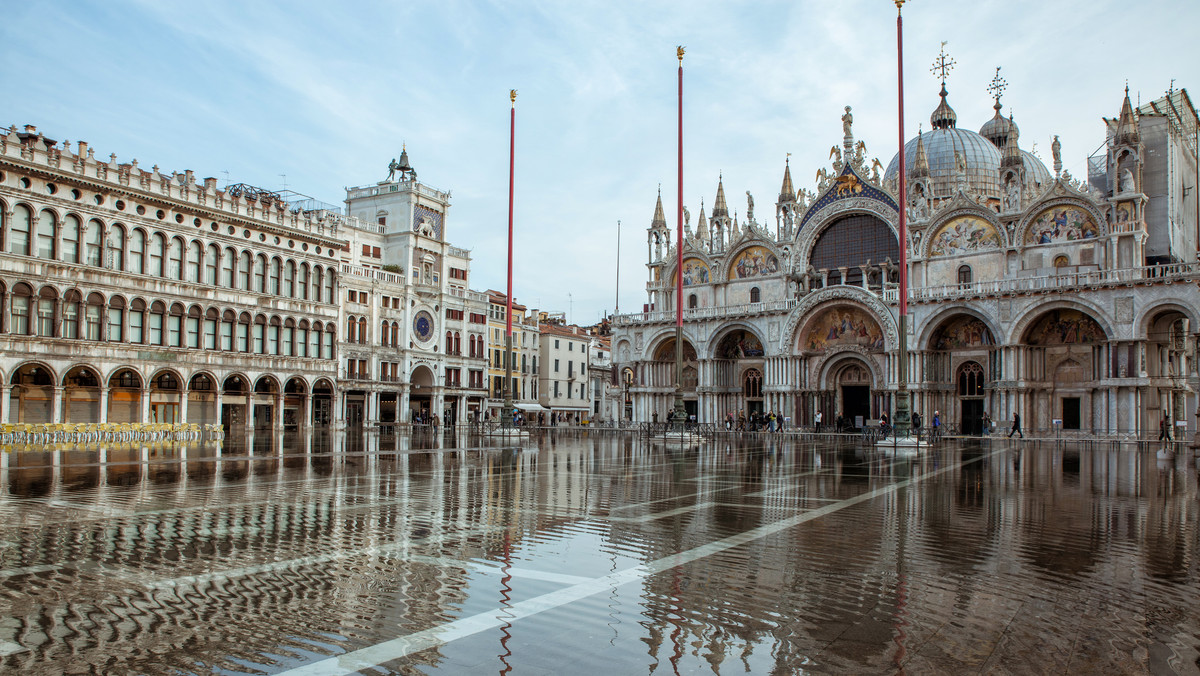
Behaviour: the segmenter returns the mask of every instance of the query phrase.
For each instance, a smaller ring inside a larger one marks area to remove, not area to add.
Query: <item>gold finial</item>
[[[515,101],[517,97],[517,90],[515,89],[511,89],[510,92],[510,100],[515,106]]]
[[[682,64],[682,60],[685,53],[685,46],[677,46],[677,57],[681,65]]]
[[[898,14],[902,9],[903,4],[907,0],[895,0],[895,3],[897,7],[898,11]]]

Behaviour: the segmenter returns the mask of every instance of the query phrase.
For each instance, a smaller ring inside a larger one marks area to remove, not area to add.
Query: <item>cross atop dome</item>
[[[1007,87],[1007,81],[1000,76],[1001,67],[997,66],[994,78],[986,90],[993,95],[995,100],[994,108],[998,110],[1002,107],[1000,103],[1000,99]]]
[[[944,89],[946,78],[949,71],[952,70],[955,64],[955,60],[945,53],[945,47],[948,41],[942,41],[940,51],[930,70],[931,73],[940,78],[942,84]]]

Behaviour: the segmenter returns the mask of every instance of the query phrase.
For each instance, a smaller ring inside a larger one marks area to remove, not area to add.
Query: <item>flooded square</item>
[[[369,674],[984,673],[1196,673],[1200,668],[1200,507],[1195,456],[1182,445],[1170,456],[1134,444],[954,440],[912,453],[864,444],[855,436],[724,434],[687,448],[670,448],[632,432],[548,430],[512,446],[471,433],[259,435],[208,444],[122,445],[11,452],[3,476],[0,530],[0,671],[29,674]]]

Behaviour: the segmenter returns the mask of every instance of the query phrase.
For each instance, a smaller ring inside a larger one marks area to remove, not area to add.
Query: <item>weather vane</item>
[[[930,72],[941,79],[943,85],[945,84],[946,76],[949,71],[953,69],[955,61],[946,54],[944,49],[948,41],[942,41],[940,51],[938,56],[933,63]]]
[[[987,89],[994,97],[997,104],[1007,87],[1007,81],[1000,76],[1001,67],[997,67],[995,76]]]

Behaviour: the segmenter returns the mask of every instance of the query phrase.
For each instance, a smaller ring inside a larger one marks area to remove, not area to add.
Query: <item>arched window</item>
[[[62,337],[68,339],[78,339],[80,336],[80,319],[82,299],[81,294],[75,290],[70,290],[65,295],[62,310]]]
[[[14,210],[14,218],[10,228],[9,249],[11,253],[22,255],[29,255],[32,223],[32,213],[25,205],[17,205]]]
[[[184,253],[185,245],[182,239],[176,237],[171,239],[169,243],[168,262],[168,267],[166,273],[167,278],[175,280],[184,280]]]
[[[199,240],[193,240],[188,247],[187,260],[187,281],[195,283],[202,283],[203,281],[201,270],[204,253],[204,246]]]
[[[308,357],[313,358],[321,358],[321,342],[324,331],[321,322],[316,322],[309,331],[309,340]]]
[[[364,317],[358,319],[359,344],[365,344],[368,342],[368,336],[366,318]]]
[[[456,331],[454,335],[454,355],[461,355],[461,337],[460,333]]]
[[[309,330],[308,320],[305,319],[300,321],[297,329],[296,344],[296,356],[303,357],[309,356],[308,352]]]
[[[899,259],[898,239],[888,224],[877,216],[866,214],[852,214],[840,218],[832,223],[821,232],[813,246],[809,261],[814,268],[835,271],[840,267],[847,267],[846,278],[839,282],[845,284],[862,284],[862,270],[858,266],[871,262],[876,264],[887,259],[894,261]]]
[[[126,238],[124,226],[115,223],[110,229],[108,240],[108,253],[111,269],[121,271],[125,271],[125,250]]]
[[[262,315],[257,315],[252,330],[252,352],[256,354],[263,354],[265,350],[266,324],[266,318]]]
[[[37,228],[37,257],[42,259],[53,260],[56,256],[55,237],[56,239],[57,220],[54,213],[48,209],[40,211]]]
[[[314,266],[312,273],[312,299],[317,302],[321,302],[323,297],[322,295],[323,285],[323,269],[319,266]]]
[[[125,301],[123,297],[119,296],[114,296],[109,299],[106,333],[106,340],[110,342],[123,342],[124,338],[124,321]]]
[[[984,373],[982,367],[976,362],[971,361],[965,363],[960,366],[958,377],[958,392],[960,396],[973,397],[984,395]]]
[[[453,349],[454,349],[453,336],[453,332],[447,330],[446,337],[446,347],[445,349],[447,354],[454,354]]]
[[[86,265],[97,267],[102,266],[102,244],[104,236],[104,227],[101,221],[93,219],[88,222],[84,239],[84,261]]]
[[[255,258],[254,273],[254,284],[253,291],[260,293],[264,293],[266,288],[266,276],[267,264],[265,256],[260,255]]]
[[[220,340],[219,345],[221,350],[226,351],[232,351],[235,349],[234,336],[237,323],[237,315],[231,310],[225,310],[222,314],[219,328]]]
[[[146,273],[155,277],[162,277],[164,273],[164,261],[166,253],[166,240],[163,234],[155,232],[150,238],[149,245],[149,265]]]
[[[98,293],[92,293],[88,296],[85,311],[85,339],[92,341],[98,341],[102,340],[102,327],[104,307],[104,299],[102,295]]]
[[[37,336],[53,337],[55,333],[55,317],[58,298],[57,291],[52,287],[42,287],[37,306]]]
[[[73,263],[79,263],[79,244],[81,228],[82,227],[80,219],[72,214],[65,217],[61,235],[62,243],[60,253],[61,258],[64,262]]]
[[[386,347],[389,345],[390,331],[390,323],[386,320],[381,323],[381,340],[380,345]]]
[[[132,233],[130,238],[129,271],[136,274],[144,274],[145,268],[146,233],[140,229],[135,229]]]
[[[207,350],[213,350],[217,349],[217,338],[220,313],[216,308],[209,308],[205,314],[203,325],[203,348]]]
[[[324,343],[322,353],[322,357],[326,359],[333,359],[335,355],[334,349],[335,341],[335,333],[332,325],[328,325],[324,334]]]
[[[309,266],[307,262],[301,264],[299,271],[298,289],[300,299],[307,300],[310,296],[310,281]]]
[[[295,320],[289,317],[283,324],[280,348],[280,354],[284,356],[295,356]]]
[[[968,265],[962,265],[958,268],[957,275],[958,284],[970,284],[972,281],[972,268]]]
[[[210,244],[207,248],[205,257],[203,282],[208,285],[217,285],[218,281],[218,273],[220,257],[220,247],[215,244]]]
[[[291,298],[295,298],[295,279],[296,269],[294,261],[288,260],[283,268],[283,280],[281,292],[284,296]]]
[[[170,312],[167,317],[167,345],[173,347],[181,347],[184,345],[183,340],[183,322],[185,310],[182,304],[176,303],[171,306]]]
[[[391,329],[391,342],[393,346],[399,346],[399,326],[398,322],[392,322],[390,329]]]
[[[236,347],[238,352],[246,353],[250,352],[250,328],[251,318],[248,313],[242,313],[239,317],[237,326]]]
[[[251,268],[251,255],[249,251],[242,251],[238,260],[238,280],[236,288],[244,290],[250,290]]]
[[[270,262],[267,294],[278,296],[280,293],[281,269],[281,262],[279,258],[272,258]]]
[[[1066,255],[1059,255],[1054,258],[1053,264],[1055,268],[1070,267],[1070,258]]]
[[[761,302],[761,293],[759,287],[752,287],[750,290],[750,303],[756,303]]]
[[[27,284],[19,284],[14,287],[11,301],[10,316],[10,333],[17,335],[29,335],[31,327],[30,316],[32,304],[32,290]]]
[[[476,340],[473,334],[469,336],[469,357],[475,357],[476,345]]]
[[[166,307],[161,301],[154,301],[151,305],[148,315],[147,338],[147,343],[151,345],[164,345],[164,335],[163,330],[165,321]]]
[[[279,317],[272,317],[267,327],[267,339],[265,349],[265,354],[275,355],[279,355],[279,341],[280,337],[281,321]]]
[[[346,340],[349,342],[356,342],[356,334],[357,320],[355,316],[347,316],[347,325]]]
[[[129,342],[133,344],[142,344],[145,342],[146,308],[145,302],[140,299],[135,299],[130,303],[129,318]]]
[[[221,275],[219,284],[229,289],[237,289],[237,282],[236,269],[238,258],[237,252],[232,248],[225,248],[223,256],[221,260]]]
[[[186,346],[191,349],[199,349],[201,346],[201,326],[203,319],[203,310],[198,306],[193,306],[188,310],[188,314],[185,320],[185,326]]]
[[[327,302],[333,303],[336,297],[334,294],[335,282],[334,270],[330,269],[327,269],[325,273],[324,292],[323,296]]]
[[[690,294],[688,298],[688,309],[694,309],[698,307],[698,299],[696,294]]]
[[[762,398],[762,373],[757,369],[749,369],[745,372],[744,379],[744,395],[748,398]]]

